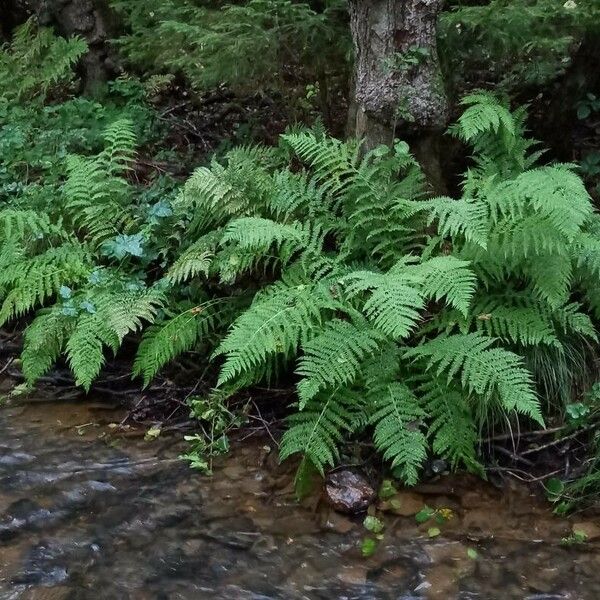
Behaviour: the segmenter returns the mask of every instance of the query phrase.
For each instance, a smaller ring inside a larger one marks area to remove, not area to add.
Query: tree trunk
[[[87,41],[90,51],[82,58],[81,65],[83,69],[84,95],[97,95],[103,88],[113,69],[109,54],[108,41],[114,32],[115,28],[114,16],[110,10],[107,0],[22,0],[37,17],[39,24],[45,26],[53,26],[60,35],[67,36],[79,35]]]
[[[356,52],[355,85],[356,116],[355,121],[355,135],[365,140],[365,146],[367,150],[381,144],[389,145],[395,137],[412,138],[437,134],[445,128],[448,118],[448,105],[437,55],[436,32],[437,17],[442,7],[443,0],[350,0],[349,5],[352,33]]]

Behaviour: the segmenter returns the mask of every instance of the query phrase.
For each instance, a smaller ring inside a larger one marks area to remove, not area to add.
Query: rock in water
[[[325,489],[325,496],[328,503],[336,510],[343,513],[353,514],[365,511],[376,496],[376,492],[363,475],[355,471],[349,470],[341,470],[329,474],[326,480]]]

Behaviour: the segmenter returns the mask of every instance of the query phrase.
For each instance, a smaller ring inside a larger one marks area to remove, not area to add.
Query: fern
[[[218,300],[208,300],[208,301],[188,309],[173,317],[154,325],[146,330],[138,348],[133,367],[133,376],[142,376],[146,387],[161,368],[177,356],[195,347],[198,341],[214,330],[218,320],[218,307],[223,302]]]
[[[273,245],[280,247],[285,241],[304,246],[308,241],[303,230],[296,224],[281,224],[267,219],[256,217],[246,217],[233,220],[226,228],[221,240],[222,245],[233,241],[241,250],[251,250],[255,252],[265,252]]]
[[[65,344],[73,329],[76,321],[56,309],[38,315],[25,331],[24,348],[22,354],[23,373],[28,384],[32,385],[50,370],[63,352]]]
[[[133,123],[126,119],[113,122],[105,132],[105,149],[93,158],[74,156],[69,157],[67,162],[68,176],[64,189],[66,200],[66,209],[73,223],[79,231],[84,233],[89,242],[97,246],[120,233],[128,233],[138,224],[128,204],[131,194],[129,185],[123,176],[130,167],[133,159],[136,138],[133,132]]]
[[[412,281],[406,276],[391,274],[381,274],[363,271],[353,273],[347,276],[346,281],[350,282],[348,290],[352,296],[359,292],[370,290],[371,294],[365,303],[363,310],[368,319],[372,321],[375,327],[387,335],[396,338],[406,337],[416,326],[419,319],[419,311],[423,309],[425,304],[423,295],[417,286],[412,285]]]
[[[419,478],[419,470],[427,456],[427,444],[425,436],[422,431],[423,424],[426,414],[418,400],[409,388],[398,382],[388,382],[369,390],[368,400],[371,405],[372,414],[369,421],[375,426],[373,437],[376,446],[383,454],[384,459],[390,461],[392,467],[399,467],[404,482],[408,485],[415,485]]]
[[[131,332],[139,331],[144,323],[152,323],[164,301],[161,292],[152,289],[142,292],[112,291],[96,293],[86,299],[86,309],[80,311],[66,345],[66,353],[69,364],[75,376],[77,384],[88,390],[100,371],[105,361],[104,350],[106,346],[116,353],[126,335]]]
[[[376,352],[379,347],[379,343],[385,338],[374,330],[362,324],[357,325],[346,321],[332,320],[325,326],[320,334],[302,345],[303,354],[298,363],[296,373],[304,378],[298,383],[299,406],[300,410],[322,390],[347,386],[352,383],[360,371],[361,362]]]
[[[321,322],[323,310],[336,308],[335,302],[324,288],[302,284],[291,288],[274,288],[272,292],[258,297],[251,307],[234,322],[229,333],[216,350],[215,356],[225,355],[226,359],[221,370],[219,386],[246,372],[251,371],[272,356],[279,354],[288,357],[294,354],[302,342],[307,339],[314,326]]]
[[[322,476],[326,467],[334,466],[339,456],[338,448],[344,437],[352,432],[355,428],[357,420],[356,405],[356,397],[344,390],[335,390],[315,398],[306,404],[303,410],[290,416],[288,420],[288,428],[281,441],[280,458],[284,460],[294,454],[303,454],[303,461],[308,461]],[[303,470],[302,464],[298,472]]]
[[[35,308],[42,305],[57,294],[61,287],[76,285],[87,278],[91,272],[91,258],[87,247],[68,242],[60,246],[48,249],[43,253],[26,260],[19,261],[7,268],[0,276],[0,288],[8,289],[0,310],[0,326],[12,319],[23,315]]]
[[[516,134],[515,124],[511,113],[501,101],[492,93],[480,91],[466,96],[461,100],[460,104],[467,107],[463,112],[454,128],[459,138],[466,142],[474,142],[484,134],[493,133],[499,136],[507,146],[511,144]]]
[[[436,380],[432,380],[423,385],[419,391],[423,393],[423,402],[428,414],[433,416],[429,425],[428,434],[432,439],[432,448],[435,453],[447,457],[451,465],[455,468],[462,464],[471,470],[481,474],[482,467],[476,456],[476,446],[478,439],[478,432],[474,418],[463,394],[456,390],[443,384]]]
[[[481,398],[483,405],[477,408],[484,414],[498,402],[502,410],[519,412],[543,425],[543,418],[534,389],[532,376],[524,367],[522,358],[513,353],[501,348],[492,348],[495,339],[476,334],[467,334],[444,337],[439,337],[406,352],[406,357],[426,360],[426,369],[435,369],[436,376],[444,374],[448,382],[456,381],[468,392]]]

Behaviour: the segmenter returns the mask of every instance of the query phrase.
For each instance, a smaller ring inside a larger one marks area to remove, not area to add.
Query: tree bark
[[[83,70],[84,94],[93,96],[99,94],[106,82],[112,74],[113,66],[109,54],[108,41],[115,31],[116,23],[108,4],[108,0],[21,0],[37,18],[40,25],[47,26],[53,26],[60,35],[67,36],[79,35],[88,42],[89,52],[82,58],[81,65]]]
[[[365,150],[381,144],[389,145],[395,137],[413,138],[417,134],[421,136],[430,136],[443,130],[447,124],[449,110],[438,59],[436,39],[436,22],[444,0],[350,0],[349,5],[352,32],[356,55],[355,78],[355,100],[356,104],[355,135],[365,140]]]

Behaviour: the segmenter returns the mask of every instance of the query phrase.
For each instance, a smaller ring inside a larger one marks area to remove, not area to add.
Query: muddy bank
[[[121,438],[113,433],[124,414],[95,403],[13,405],[0,409],[0,598],[104,599],[271,598],[294,599],[366,598],[495,599],[594,599],[600,597],[600,543],[594,539],[580,545],[564,545],[579,518],[563,519],[553,516],[548,505],[526,488],[514,486],[502,491],[473,478],[460,476],[442,478],[400,495],[401,502],[385,515],[383,538],[374,554],[364,559],[359,548],[367,532],[362,525],[362,518],[337,515],[316,495],[300,505],[293,499],[291,469],[279,466],[273,440],[251,439],[237,445],[231,455],[217,461],[212,479],[197,475],[176,458],[183,448],[178,437],[161,437],[149,443],[140,437]],[[424,505],[451,516],[442,523],[417,523],[414,515]]]

